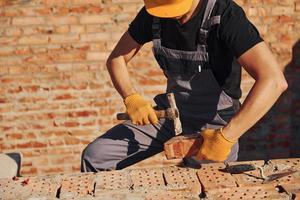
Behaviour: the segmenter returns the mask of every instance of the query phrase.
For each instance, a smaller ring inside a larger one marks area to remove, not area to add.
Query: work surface
[[[29,199],[33,200],[60,199],[74,199],[129,200],[145,200],[202,199],[273,199],[300,199],[300,158],[295,158],[291,159],[273,160],[268,162],[260,161],[250,161],[229,163],[229,167],[225,170],[225,165],[220,163],[210,164],[203,164],[200,169],[176,166],[153,168],[127,169],[116,171],[108,171],[96,173],[61,174],[53,175],[7,179],[0,179],[0,199]],[[268,182],[264,181],[262,177],[270,177],[275,174],[285,174],[289,174],[276,180]],[[251,171],[247,171],[254,166],[256,167]],[[295,172],[289,175],[291,171]]]

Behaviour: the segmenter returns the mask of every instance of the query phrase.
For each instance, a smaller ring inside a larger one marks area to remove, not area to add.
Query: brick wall
[[[113,87],[105,67],[105,60],[123,32],[127,29],[128,25],[142,5],[142,0],[0,0],[0,135],[0,152],[21,151],[24,156],[22,173],[27,175],[79,171],[80,155],[83,148],[91,141],[116,123],[115,114],[124,110],[122,100]],[[269,128],[275,123],[264,122],[258,128],[251,130],[254,134],[249,134],[242,140],[246,143],[241,155],[249,150],[253,151],[252,144],[256,144],[259,137],[269,138],[271,131],[276,141],[285,141],[297,136],[292,134],[291,128],[299,130],[299,126],[296,122],[299,117],[299,96],[295,95],[297,83],[300,78],[296,65],[291,62],[293,46],[299,37],[300,25],[295,22],[299,21],[300,3],[296,0],[239,0],[238,2],[245,10],[250,19],[258,28],[277,56],[280,66],[284,68],[290,63],[290,76],[294,84],[287,96],[289,97],[272,116],[276,115],[276,120],[282,122],[285,131],[272,132]],[[129,69],[134,86],[140,85],[137,90],[150,99],[156,94],[165,90],[165,80],[151,53],[151,44],[145,46],[134,60],[130,64]],[[244,72],[242,86],[244,98],[254,81]],[[288,145],[284,144],[282,148],[289,152],[285,156],[290,156]],[[291,106],[292,102],[298,105],[298,112]],[[287,116],[289,123],[284,123]],[[297,152],[296,145],[292,152]],[[300,54],[293,53],[295,58]]]

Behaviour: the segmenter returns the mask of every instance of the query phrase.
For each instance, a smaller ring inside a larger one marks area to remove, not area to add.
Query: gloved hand
[[[158,119],[156,114],[150,103],[145,100],[142,96],[136,93],[131,95],[130,95],[124,99],[124,103],[127,109],[127,113],[133,124],[138,125],[143,125],[150,124],[150,121],[152,124],[156,124],[158,123]]]
[[[225,161],[230,153],[232,146],[237,142],[235,141],[231,141],[226,138],[223,133],[221,129],[213,130],[215,129],[205,129],[201,134],[203,138],[203,142],[201,146],[199,151],[196,156],[197,159],[201,160],[205,159],[206,160],[210,160],[218,162],[222,162]]]

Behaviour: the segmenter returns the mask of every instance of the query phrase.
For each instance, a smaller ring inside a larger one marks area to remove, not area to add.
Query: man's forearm
[[[287,87],[287,83],[284,77],[284,75],[275,58],[265,42],[260,42],[242,55],[238,59],[239,62],[250,75],[255,79],[255,83],[246,98],[240,110],[223,129],[223,133],[228,139],[235,140],[237,139],[250,128],[259,120],[260,120],[273,105],[282,93]]]
[[[107,61],[107,68],[109,72],[111,79],[116,89],[122,97],[123,99],[128,96],[134,93],[135,93],[135,91],[129,79],[129,76],[125,60],[124,59],[121,55],[120,57],[114,58],[109,58]]]
[[[110,76],[115,88],[123,98],[123,99],[132,94],[136,92],[135,91],[130,81],[128,72],[127,68],[127,64],[136,54],[142,46],[133,40],[129,33],[126,31],[123,35],[110,55],[106,63],[107,68],[109,72]]]
[[[282,75],[282,77],[278,76],[279,77],[274,77],[267,79],[257,80],[246,98],[240,110],[223,129],[225,135],[228,139],[235,140],[237,139],[250,128],[260,119],[266,114],[266,113],[273,105],[282,93],[287,87],[286,81]]]

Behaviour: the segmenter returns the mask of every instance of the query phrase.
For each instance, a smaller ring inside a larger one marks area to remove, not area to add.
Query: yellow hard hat
[[[144,0],[146,9],[148,13],[154,16],[165,18],[170,18],[183,15],[188,12],[192,5],[193,1],[194,0]]]

